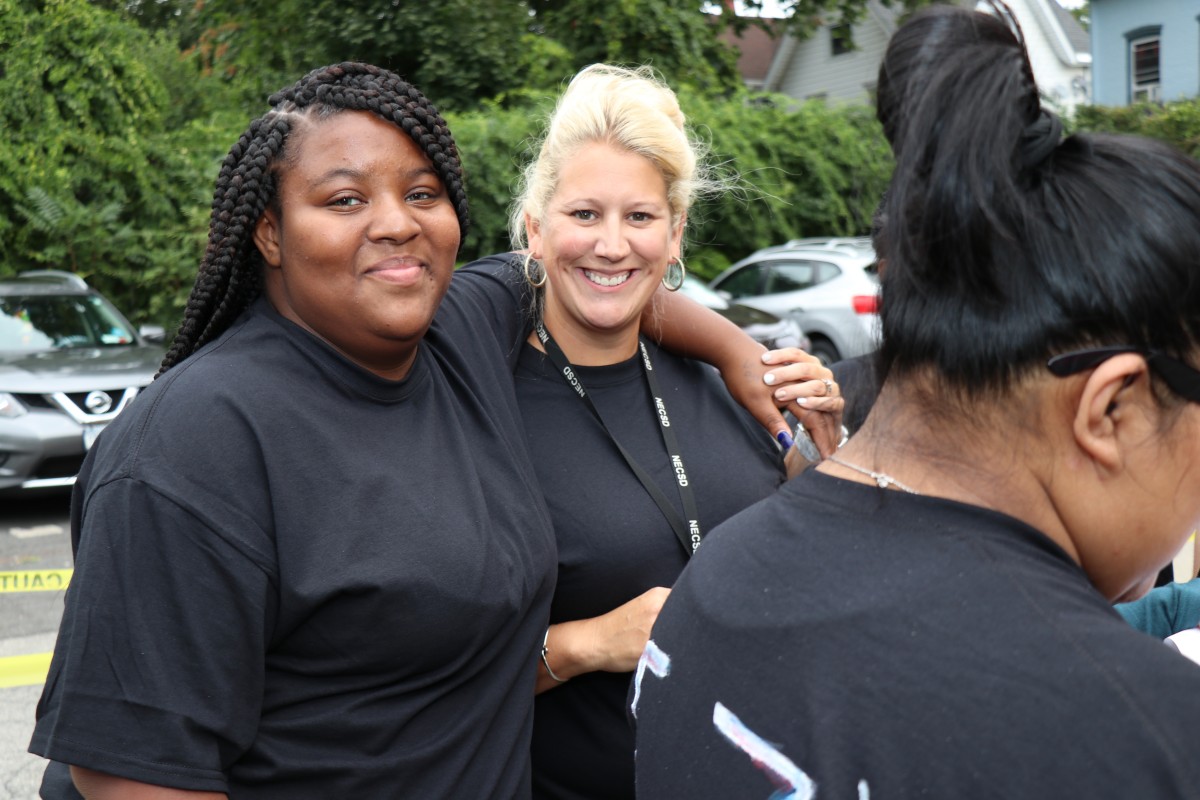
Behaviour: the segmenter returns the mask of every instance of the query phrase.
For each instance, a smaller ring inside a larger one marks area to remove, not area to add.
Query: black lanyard
[[[567,382],[586,404],[620,452],[631,469],[664,515],[687,554],[692,556],[700,544],[702,536],[694,497],[678,444],[644,341],[639,336],[639,345],[646,377],[654,402],[654,412],[659,420],[663,438],[677,482],[683,506],[688,519],[684,520],[650,476],[615,438],[581,383],[566,356],[539,320],[536,329],[537,336],[545,348],[547,355]]]

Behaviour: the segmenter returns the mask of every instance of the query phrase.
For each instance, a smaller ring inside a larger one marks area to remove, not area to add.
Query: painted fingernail
[[[787,400],[787,392],[783,389],[779,389],[781,390],[776,391],[774,395],[777,400]]]
[[[805,406],[809,403],[809,398],[805,397],[800,397],[796,399],[796,403],[801,406]]]
[[[760,359],[765,363],[769,363],[770,359],[770,351],[761,354]]]
[[[795,444],[792,438],[787,431],[781,431],[776,436],[776,438],[785,450],[790,449]]]
[[[776,382],[776,378],[773,373],[766,373],[763,378],[765,384],[772,385]]]

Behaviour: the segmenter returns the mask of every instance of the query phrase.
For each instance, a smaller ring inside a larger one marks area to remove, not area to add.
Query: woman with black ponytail
[[[1200,670],[1155,640],[1127,626],[1110,604],[1143,593],[1200,520],[1200,164],[1163,144],[1131,137],[1079,134],[1063,140],[1059,122],[1041,106],[1018,28],[999,2],[987,13],[940,5],[918,13],[896,33],[885,55],[878,82],[878,114],[895,149],[896,171],[884,205],[888,263],[882,277],[883,389],[865,424],[841,451],[713,532],[675,587],[658,618],[630,699],[637,729],[637,791],[646,797],[961,798],[1191,798],[1200,790]]]

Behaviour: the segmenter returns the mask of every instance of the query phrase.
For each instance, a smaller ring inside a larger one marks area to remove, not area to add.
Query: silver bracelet
[[[548,627],[544,636],[540,653],[542,663],[548,675],[555,681],[559,683],[565,683],[568,679],[559,678],[553,671],[550,666],[547,659],[548,649],[547,645],[549,629]]]

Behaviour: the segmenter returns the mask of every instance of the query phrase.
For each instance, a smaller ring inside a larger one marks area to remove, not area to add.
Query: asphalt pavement
[[[0,800],[37,800],[37,791],[45,761],[26,752],[34,721],[34,712],[41,690],[62,611],[65,586],[70,575],[69,506],[68,495],[61,493],[39,498],[0,498]]]

